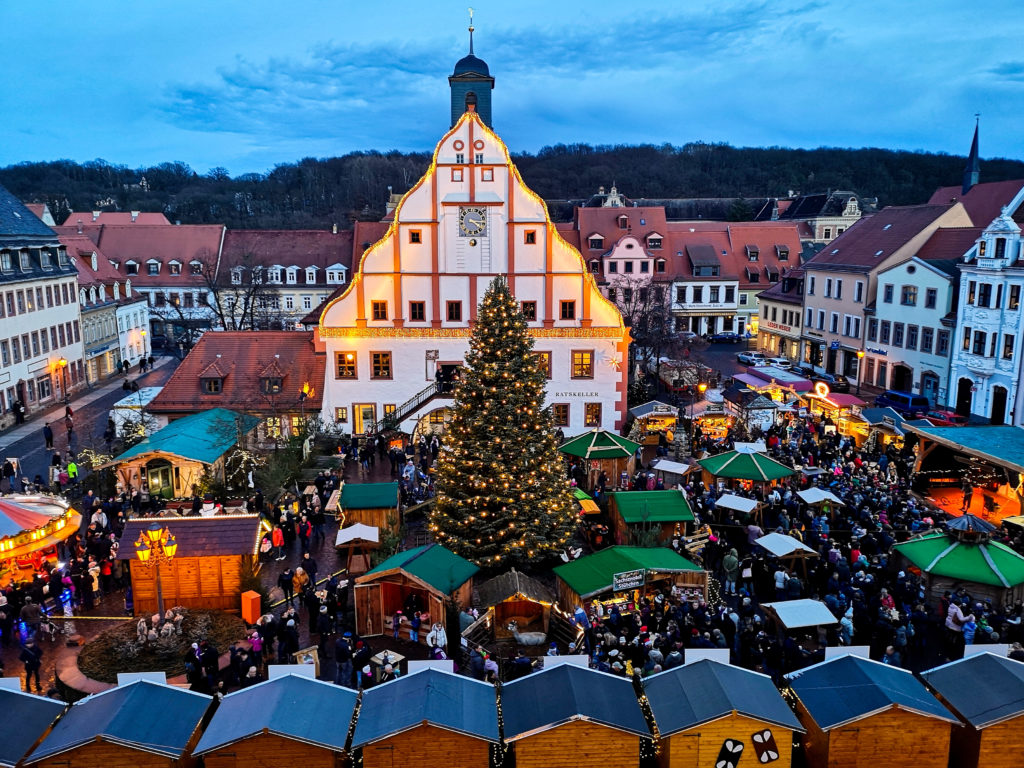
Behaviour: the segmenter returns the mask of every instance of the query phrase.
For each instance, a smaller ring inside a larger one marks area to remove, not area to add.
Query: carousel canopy
[[[614,574],[640,569],[661,573],[675,573],[701,570],[698,566],[668,547],[656,547],[650,548],[623,546],[614,546],[554,568],[555,574],[583,599],[612,589]]]
[[[681,490],[664,490],[660,491],[634,491],[618,492],[609,494],[619,514],[625,523],[634,524],[648,522],[693,522],[695,518],[685,497]]]
[[[794,537],[778,533],[770,533],[757,539],[755,543],[761,546],[774,556],[778,558],[796,558],[817,557],[818,553]]]
[[[674,416],[678,416],[678,408],[669,404],[655,400],[635,407],[629,410],[629,414],[636,418],[642,418],[650,415],[654,413],[667,414]]]
[[[634,455],[640,444],[605,430],[596,429],[569,440],[559,448],[560,452],[570,455],[590,460],[609,459],[627,459]]]
[[[757,500],[739,496],[734,494],[725,494],[715,500],[715,507],[733,510],[743,513],[748,514],[754,511],[757,507],[759,503]]]
[[[796,493],[805,503],[812,505],[828,502],[834,504],[845,506],[840,499],[830,492],[817,487],[812,487]]]
[[[962,516],[954,518],[947,523],[948,530],[969,531],[987,533],[991,533],[997,530],[996,526],[983,519],[977,517],[971,514],[963,514]]]
[[[49,515],[4,499],[0,499],[0,537],[14,536],[20,533],[37,529],[51,523],[53,518]]]
[[[395,554],[359,578],[358,583],[370,581],[386,572],[400,570],[429,585],[443,594],[450,594],[471,578],[479,570],[477,566],[437,544],[428,544]]]
[[[797,599],[786,601],[765,603],[761,606],[770,614],[774,616],[785,629],[795,629],[808,627],[827,626],[839,623],[837,619],[823,602],[811,599]]]
[[[713,476],[719,477],[757,481],[767,481],[780,479],[795,474],[794,470],[780,463],[761,453],[746,453],[738,451],[732,451],[699,460],[698,463]]]
[[[1024,557],[999,542],[977,543],[960,542],[952,536],[938,531],[893,546],[896,550],[924,572],[955,580],[1008,588],[1024,583]]]

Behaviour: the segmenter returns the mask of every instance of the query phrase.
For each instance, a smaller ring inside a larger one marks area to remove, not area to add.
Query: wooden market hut
[[[52,725],[65,710],[65,703],[48,698],[5,688],[0,688],[0,709],[5,715],[0,721],[0,768],[13,768],[45,737]]]
[[[1018,768],[1024,753],[1024,663],[991,653],[978,653],[924,672],[920,675],[947,706],[965,723],[965,727],[953,730],[950,753],[950,764],[959,768]]]
[[[903,756],[917,768],[947,768],[952,727],[959,722],[910,671],[852,655],[844,655],[787,675],[796,698],[796,713],[806,732],[804,747],[808,768],[873,768],[892,764],[895,756]]]
[[[949,522],[951,530],[947,533],[936,531],[926,533],[894,546],[894,551],[921,570],[928,595],[934,599],[940,598],[946,590],[954,591],[963,585],[969,585],[969,590],[974,597],[991,599],[995,604],[1024,598],[1024,557],[1005,545],[990,539],[994,526],[971,515],[964,515]]]
[[[770,677],[745,669],[706,659],[660,673],[644,679],[644,692],[648,700],[661,742],[658,763],[661,768],[702,768],[713,764],[726,740],[742,743],[748,756],[742,759],[748,765],[777,763],[781,766],[790,766],[794,733],[803,733],[804,729],[782,697]]]
[[[171,562],[160,566],[160,580],[165,606],[172,606],[239,611],[244,576],[252,572],[258,561],[258,547],[262,532],[261,519],[256,515],[225,515],[212,517],[183,517],[139,518],[128,520],[121,537],[117,556],[119,560],[132,561],[130,570],[135,615],[148,616],[157,611],[156,568],[137,562],[135,543],[152,524],[166,527],[177,543],[177,550]]]
[[[642,572],[643,586],[659,583],[701,592],[706,599],[707,573],[692,562],[668,547],[647,548],[624,546],[613,546],[554,568],[560,609],[572,615],[578,606],[583,606],[586,611],[593,599],[599,599],[604,603],[616,600],[614,589],[615,575],[633,571]]]
[[[659,401],[655,400],[630,408],[628,413],[640,423],[641,434],[644,444],[659,444],[659,434],[664,433],[668,442],[672,441],[676,427],[679,411],[678,407]]]
[[[436,669],[427,668],[364,691],[352,742],[353,750],[362,750],[362,768],[395,768],[412,765],[443,766],[453,768],[489,768],[491,749],[500,741],[496,691],[494,686],[467,677]]]
[[[509,638],[511,634],[506,627],[511,620],[516,620],[520,632],[549,632],[553,611],[557,612],[554,594],[542,583],[514,569],[496,576],[478,585],[475,591],[474,607],[482,611],[476,624],[480,622],[492,628],[493,637],[497,639]]]
[[[223,698],[194,750],[195,756],[202,757],[205,768],[277,768],[288,765],[300,765],[304,768],[334,768],[347,762],[346,741],[357,698],[356,692],[327,682],[293,674],[288,674],[233,692]],[[331,726],[325,728],[324,715],[329,715]]]
[[[189,415],[171,422],[103,466],[113,467],[119,484],[126,488],[132,486],[150,494],[168,499],[192,496],[197,486],[207,473],[221,482],[225,482],[225,466],[227,458],[261,422],[255,417],[220,408],[215,408]]]
[[[684,537],[690,524],[696,520],[683,491],[674,489],[655,491],[624,491],[609,494],[610,504],[610,516],[615,544],[627,545],[639,543],[634,539],[645,529],[657,529],[657,543],[667,543],[676,533]]]
[[[698,460],[698,464],[702,467],[705,486],[712,487],[716,479],[740,480],[760,483],[764,486],[774,485],[777,481],[795,474],[796,470],[786,466],[762,453],[739,451],[735,450]]]
[[[548,668],[504,685],[501,690],[501,706],[504,742],[514,747],[516,768],[636,768],[639,762],[640,739],[650,737],[650,732],[630,680],[585,668],[564,664]]]
[[[399,512],[399,482],[384,482],[382,483],[346,483],[342,489],[340,499],[340,507],[344,515],[344,525],[359,523],[377,528],[381,532],[389,531],[395,534],[399,532],[401,524],[401,516]]]
[[[628,477],[633,474],[635,463],[635,454],[640,444],[609,431],[601,429],[595,429],[568,440],[560,446],[559,451],[566,455],[584,459],[589,490],[595,489],[601,471],[606,472],[609,482],[609,487],[618,487],[623,473]]]
[[[80,699],[73,705],[25,760],[23,764],[48,768],[139,768],[182,768],[196,765],[190,751],[198,740],[201,723],[211,703],[211,697],[181,688],[144,680],[140,680]]]
[[[420,632],[421,643],[425,641],[427,631],[432,621],[441,621],[449,638],[458,636],[457,627],[449,627],[446,601],[451,600],[462,606],[469,606],[472,595],[472,580],[479,567],[434,543],[397,553],[355,580],[355,612],[357,633],[366,636],[378,635],[392,631],[392,622],[396,611],[404,609],[411,595],[415,595],[426,616],[423,621],[424,630]],[[408,640],[409,623],[403,623],[402,635]]]
[[[760,546],[785,565],[792,571],[797,561],[801,563],[803,574],[807,576],[806,560],[819,557],[819,553],[794,537],[786,534],[773,532],[756,539],[754,543]]]

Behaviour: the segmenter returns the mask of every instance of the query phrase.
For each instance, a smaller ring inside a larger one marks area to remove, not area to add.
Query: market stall
[[[683,492],[679,490],[663,490],[659,491],[623,491],[609,494],[610,504],[609,511],[615,544],[639,544],[638,539],[643,538],[650,532],[656,534],[657,543],[666,543],[675,535],[686,535],[688,525],[695,521],[694,515]]]
[[[694,463],[685,463],[673,461],[664,458],[660,458],[651,463],[651,469],[655,472],[655,477],[662,480],[666,488],[683,485],[687,482],[686,478],[688,474],[700,468]]]
[[[845,506],[843,501],[829,491],[816,487],[812,487],[797,492],[798,497],[810,506],[820,506],[824,505]]]
[[[824,430],[826,434],[833,428],[843,437],[855,437],[855,430],[862,429],[855,425],[861,424],[860,410],[867,403],[854,394],[831,392],[825,384],[819,382],[816,386],[814,391],[805,396],[810,414],[819,418],[825,423]]]
[[[651,401],[630,409],[629,413],[639,423],[642,442],[647,445],[659,443],[659,435],[664,434],[667,441],[672,442],[677,422],[679,408],[659,401]]]
[[[619,486],[633,474],[636,452],[642,445],[603,429],[595,429],[568,440],[558,449],[561,453],[583,459],[586,463],[588,489],[595,488],[601,472],[605,472],[612,487]]]
[[[359,575],[369,570],[371,553],[378,548],[380,533],[378,528],[360,523],[356,523],[338,530],[336,537],[335,547],[341,556],[345,557],[345,570],[352,575]]]
[[[863,424],[863,429],[855,427],[855,436],[859,445],[879,446],[883,447],[891,445],[898,449],[902,448],[906,433],[904,427],[904,418],[897,412],[890,407],[883,408],[862,408],[859,414]]]
[[[705,400],[694,404],[690,412],[695,422],[694,428],[706,437],[713,441],[725,440],[728,436],[729,431],[735,422],[735,417],[727,413],[724,401]]]
[[[635,609],[639,601],[647,594],[675,590],[681,595],[707,597],[707,573],[689,560],[667,547],[646,548],[625,546],[614,546],[554,568],[559,606],[563,612],[572,614],[579,605],[588,610],[592,602],[598,602],[602,611],[606,613],[615,604],[622,612],[629,612]]]
[[[724,486],[726,480],[737,481],[744,487],[750,487],[754,482],[764,487],[772,486],[782,479],[794,475],[796,470],[786,466],[762,453],[749,453],[735,450],[698,460],[703,472],[705,485],[712,486],[718,481],[719,486]]]
[[[806,560],[819,557],[818,553],[799,540],[791,536],[773,532],[759,538],[755,542],[777,559],[781,561],[791,570],[795,567],[796,562],[800,561],[805,578],[807,573]]]
[[[401,610],[402,624],[400,628],[402,637],[409,639],[409,619],[415,611],[420,611],[423,629],[420,633],[420,641],[424,642],[431,623],[437,621],[443,624],[448,635],[458,634],[457,627],[449,627],[446,602],[451,600],[460,605],[470,605],[473,575],[479,570],[477,566],[436,544],[428,544],[395,554],[355,580],[355,610],[356,628],[360,635],[370,636],[393,632],[393,619]]]
[[[760,522],[762,508],[762,504],[755,499],[740,496],[733,494],[724,494],[715,500],[715,509],[726,509],[740,513],[746,519],[752,518]]]
[[[360,523],[397,534],[401,526],[401,517],[399,513],[399,484],[395,481],[381,483],[346,483],[342,490],[339,503],[345,524]]]

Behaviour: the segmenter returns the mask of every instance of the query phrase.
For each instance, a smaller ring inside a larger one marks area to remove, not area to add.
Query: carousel
[[[10,583],[31,578],[33,574],[41,570],[46,561],[57,561],[57,545],[79,531],[82,516],[70,507],[65,501],[56,497],[37,495],[13,495],[0,498],[0,586],[6,586]]]

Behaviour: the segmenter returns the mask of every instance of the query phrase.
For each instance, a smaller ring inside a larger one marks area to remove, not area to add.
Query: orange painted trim
[[[545,310],[543,324],[545,328],[553,327],[555,319],[554,310],[553,283],[553,240],[548,236],[545,240]],[[554,225],[549,222],[547,228],[549,231],[554,229]]]
[[[432,262],[431,285],[431,314],[430,321],[433,328],[442,328],[440,309],[440,285],[439,262],[439,246],[440,224],[435,222],[432,226],[431,258]],[[436,222],[437,216],[437,185],[434,183],[432,199],[433,213]]]
[[[507,196],[506,201],[508,208],[508,216],[507,231],[508,235],[507,258],[507,278],[510,291],[515,297],[515,252],[516,248],[515,237],[515,207],[514,203],[515,199],[513,181],[513,176],[509,172],[507,182]]]
[[[469,313],[469,320],[470,324],[474,324],[477,318],[478,300],[478,279],[477,275],[469,275],[469,300],[470,304]]]
[[[365,302],[365,287],[362,278],[361,272],[358,276],[357,293],[357,320],[356,318],[357,327],[366,327],[367,321]],[[321,326],[322,324],[322,315],[321,317]],[[326,314],[327,308],[324,309]]]
[[[399,328],[403,327],[405,320],[403,313],[402,288],[401,256],[400,249],[400,238],[396,237],[392,239],[393,247],[393,296],[395,309],[393,322],[395,327]]]
[[[617,432],[624,427],[627,416],[628,377],[629,373],[628,352],[631,339],[628,329],[626,328],[623,339],[616,344],[616,349],[620,357],[620,377],[615,388],[618,395],[618,402],[614,405],[617,415],[614,427]]]

